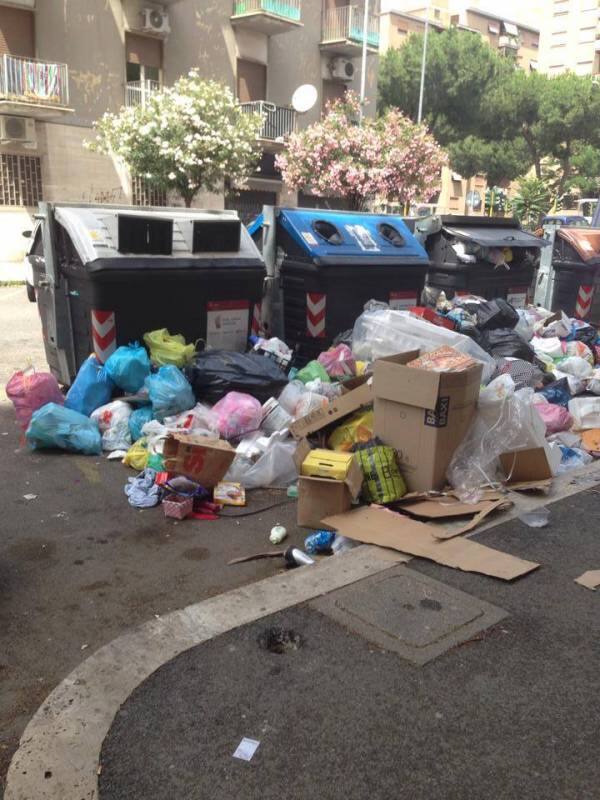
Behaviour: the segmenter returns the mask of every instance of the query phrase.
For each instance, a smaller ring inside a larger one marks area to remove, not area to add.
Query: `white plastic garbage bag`
[[[287,487],[297,480],[298,474],[294,459],[294,455],[297,445],[295,441],[282,441],[274,437],[265,451],[259,457],[254,463],[248,456],[238,452],[223,480],[225,481],[241,483],[246,489]]]
[[[355,322],[353,334],[353,352],[356,358],[363,361],[372,361],[378,358],[412,350],[419,349],[424,352],[429,352],[443,345],[448,345],[484,364],[483,381],[487,383],[497,368],[493,358],[471,339],[464,335],[433,324],[412,315],[408,312],[389,310],[365,311]]]
[[[91,415],[91,419],[95,420],[102,435],[102,451],[127,450],[131,445],[131,437],[129,427],[129,418],[132,412],[131,405],[121,400],[115,400],[94,410]]]
[[[194,407],[177,415],[164,418],[164,427],[171,431],[187,431],[196,435],[215,436],[218,430],[218,418],[211,408],[201,403],[197,403]]]
[[[586,381],[586,389],[587,391],[600,396],[600,368],[598,368],[593,370],[592,375]]]
[[[569,401],[568,407],[574,421],[573,428],[576,430],[583,430],[595,428],[600,428],[600,397],[576,397]]]
[[[564,357],[564,354],[561,340],[555,336],[553,337],[545,338],[535,337],[531,342],[535,352],[543,360],[548,357],[554,360]]]
[[[590,377],[594,371],[592,365],[585,359],[579,356],[570,356],[563,359],[557,365],[560,372],[572,375],[578,378],[584,379]]]

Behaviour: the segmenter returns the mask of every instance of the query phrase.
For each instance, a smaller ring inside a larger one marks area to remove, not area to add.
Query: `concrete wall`
[[[551,75],[559,74],[570,69],[580,75],[600,74],[600,59],[595,50],[596,44],[596,37],[600,35],[600,23],[597,0],[548,0],[550,8],[544,16],[540,46],[540,69]]]

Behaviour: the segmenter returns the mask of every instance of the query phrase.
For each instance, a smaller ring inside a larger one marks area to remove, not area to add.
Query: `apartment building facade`
[[[600,76],[600,6],[597,0],[547,0],[548,7],[543,19],[540,44],[540,68],[549,75],[557,75],[569,70],[581,75]]]
[[[350,88],[359,91],[365,6],[332,0],[69,0],[0,0],[0,236],[5,243],[0,260],[18,258],[23,249],[22,237],[16,233],[40,199],[82,202],[164,203],[165,199],[152,192],[108,157],[86,150],[83,141],[93,138],[92,124],[106,111],[117,112],[123,106],[141,103],[151,94],[196,67],[202,76],[227,84],[248,110],[264,113],[261,167],[244,193],[226,192],[197,198],[196,205],[238,207],[248,215],[264,201],[295,203],[298,197],[286,191],[275,168],[274,156],[289,133],[318,119],[328,99],[341,96]],[[371,114],[375,108],[379,30],[377,9],[371,4],[372,12],[368,18],[367,97],[371,98]],[[320,101],[308,112],[299,116],[290,105],[294,89],[307,82],[317,87]]]
[[[404,0],[394,2],[392,10],[384,10],[381,15],[380,33],[382,54],[386,49],[402,47],[410,35],[424,32],[427,17],[431,36],[450,27],[466,30],[480,37],[503,55],[513,58],[520,68],[531,71],[539,68],[540,31],[525,23],[517,22],[466,4],[452,0],[439,0],[434,4]],[[442,184],[440,194],[435,206],[440,213],[466,214],[484,214],[486,185],[485,175],[477,175],[467,180],[449,168],[444,168],[442,176]]]

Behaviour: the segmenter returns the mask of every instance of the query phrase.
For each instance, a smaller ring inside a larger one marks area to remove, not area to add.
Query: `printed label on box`
[[[408,310],[417,305],[417,293],[413,291],[404,291],[402,292],[390,292],[389,303],[390,308],[394,310]]]
[[[245,300],[225,300],[223,301],[208,301],[207,306],[207,330],[206,341],[208,346],[218,349],[243,352],[246,348],[248,336],[250,314],[249,301]]]
[[[425,409],[425,414],[424,423],[426,426],[439,428],[447,426],[448,421],[449,401],[449,397],[440,397],[437,404],[436,409]]]

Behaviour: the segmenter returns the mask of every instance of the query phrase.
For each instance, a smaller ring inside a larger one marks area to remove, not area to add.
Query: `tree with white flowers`
[[[150,95],[143,106],[123,108],[119,114],[106,113],[95,125],[97,135],[95,141],[86,144],[90,149],[114,155],[127,165],[132,175],[142,177],[152,186],[165,190],[176,190],[189,208],[198,190],[215,191],[220,189],[223,181],[227,179],[241,186],[256,167],[260,154],[258,136],[263,121],[259,115],[244,113],[230,89],[216,81],[202,80],[195,70],[180,79],[171,87]]]

